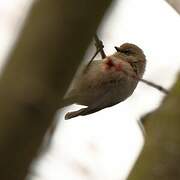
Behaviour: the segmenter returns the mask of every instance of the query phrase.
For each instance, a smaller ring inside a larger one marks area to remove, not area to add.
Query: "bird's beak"
[[[114,48],[115,48],[118,53],[120,50],[120,48],[115,46]]]

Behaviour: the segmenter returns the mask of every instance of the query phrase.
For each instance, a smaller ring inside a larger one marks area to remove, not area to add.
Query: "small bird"
[[[103,59],[94,61],[83,69],[75,79],[71,88],[64,98],[63,101],[64,106],[74,103],[88,106],[77,111],[69,112],[65,115],[65,120],[70,119],[82,115],[82,116],[90,114],[119,103],[126,99],[132,94],[138,83],[138,78],[142,78],[145,70],[146,62],[146,58],[142,50],[138,46],[129,43],[125,43],[119,47],[115,47],[116,51],[115,53]]]

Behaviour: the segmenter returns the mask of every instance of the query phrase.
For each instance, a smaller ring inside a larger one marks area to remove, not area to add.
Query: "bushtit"
[[[145,70],[146,60],[145,56],[142,50],[138,46],[129,43],[125,43],[119,47],[115,47],[116,51],[115,53],[101,60],[95,60],[75,78],[73,85],[71,89],[65,97],[64,100],[64,105],[68,105],[74,103],[87,106],[86,108],[83,108],[77,111],[67,113],[65,116],[65,119],[69,119],[81,115],[85,115],[93,113],[105,108],[112,106],[127,99],[133,92],[137,85],[138,79],[142,77]],[[132,78],[137,76],[138,78]]]

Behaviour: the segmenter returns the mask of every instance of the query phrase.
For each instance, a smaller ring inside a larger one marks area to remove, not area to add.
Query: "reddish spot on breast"
[[[114,64],[111,58],[108,57],[107,60],[106,65],[110,68],[114,66]]]

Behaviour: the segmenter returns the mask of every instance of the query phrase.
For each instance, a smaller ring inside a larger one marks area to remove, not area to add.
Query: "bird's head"
[[[143,49],[141,49],[136,45],[128,43],[125,43],[123,44],[119,47],[115,47],[116,51],[117,51],[114,55],[117,57],[121,58],[122,60],[126,61],[131,64],[131,65],[139,77],[141,77],[143,74],[145,70],[146,62],[146,58],[142,50]]]

